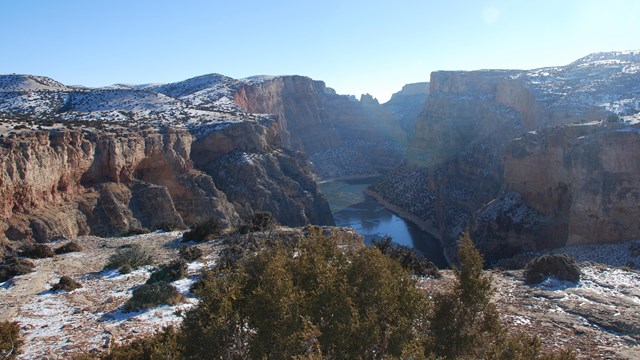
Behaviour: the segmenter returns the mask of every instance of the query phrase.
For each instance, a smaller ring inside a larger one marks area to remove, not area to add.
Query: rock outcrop
[[[238,222],[239,213],[261,210],[272,211],[279,222],[295,224],[332,224],[332,219],[328,205],[315,184],[307,163],[296,153],[282,151],[275,130],[255,122],[247,121],[232,124],[199,139],[185,129],[168,127],[161,129],[128,129],[117,127],[102,130],[93,128],[75,129],[56,128],[41,130],[28,130],[2,138],[0,184],[2,233],[8,240],[45,242],[61,236],[70,237],[87,234],[113,236],[145,228],[149,229],[182,227],[213,217],[220,219],[225,226],[231,227]],[[273,159],[270,164],[257,163],[252,167],[254,173],[259,172],[261,184],[255,184],[256,179],[238,172],[236,161],[242,164],[242,159],[233,158],[239,151],[251,151],[253,155]],[[216,183],[218,179],[226,188],[221,191]],[[245,189],[250,191],[239,194],[233,189]],[[231,199],[223,191],[229,191]]]
[[[524,150],[509,142],[529,132],[554,126],[603,119],[615,112],[621,115],[631,115],[640,111],[640,52],[595,54],[563,67],[547,68],[528,71],[490,70],[467,72],[434,72],[431,77],[430,92],[423,111],[417,120],[415,133],[407,154],[407,164],[391,173],[379,183],[370,187],[371,192],[399,209],[441,240],[446,253],[452,258],[457,238],[465,228],[475,229],[479,218],[497,212],[505,215],[496,219],[504,222],[507,214],[522,216],[521,210],[530,215],[513,229],[498,227],[502,234],[499,241],[494,239],[495,234],[486,227],[477,233],[476,239],[485,244],[485,254],[489,259],[510,256],[517,251],[561,246],[567,243],[578,243],[621,240],[630,236],[640,236],[631,224],[628,232],[601,229],[624,227],[626,223],[618,223],[613,212],[599,210],[601,195],[589,196],[582,195],[571,216],[576,222],[572,229],[587,223],[587,219],[597,216],[601,225],[570,234],[568,219],[558,219],[560,213],[569,215],[567,200],[557,200],[576,189],[555,189],[561,181],[568,186],[568,181],[544,177],[547,168],[555,168],[544,161],[530,162],[516,187],[513,172],[523,160],[515,155]],[[584,161],[600,153],[607,154],[615,148],[610,142],[602,141],[583,146]],[[548,138],[558,142],[558,149],[570,147],[569,136],[561,135],[568,131],[551,128]],[[591,182],[589,172],[577,170],[568,175],[579,182]],[[633,188],[628,176],[616,175],[617,186]],[[542,205],[547,203],[566,207],[561,211],[550,211]],[[505,201],[489,204],[485,213],[477,213],[498,196],[503,196]],[[537,203],[529,204],[530,185],[537,195]],[[529,177],[541,179],[536,185],[531,185]],[[609,179],[609,172],[605,172],[604,178]],[[605,180],[594,180],[594,185]]]
[[[612,243],[635,238],[640,235],[640,226],[636,220],[640,214],[640,182],[637,177],[640,172],[640,126],[617,123],[598,123],[548,128],[530,133],[507,144],[504,153],[504,185],[506,193],[478,212],[478,232],[481,246],[494,253],[499,249],[508,253],[540,250],[546,248],[586,243]]]
[[[390,100],[383,104],[383,107],[389,110],[398,118],[400,125],[407,135],[407,139],[410,144],[413,136],[417,117],[423,109],[429,94],[429,82],[406,84],[400,91],[393,94]]]
[[[234,101],[244,110],[253,113],[264,113],[275,114],[281,122],[283,129],[281,133],[283,144],[295,150],[305,152],[314,163],[314,169],[317,175],[324,178],[370,174],[372,169],[376,171],[385,171],[391,169],[403,160],[405,149],[407,145],[406,134],[395,117],[368,94],[363,95],[360,101],[354,101],[351,97],[337,94],[322,82],[299,76],[284,76],[241,87],[234,96]]]

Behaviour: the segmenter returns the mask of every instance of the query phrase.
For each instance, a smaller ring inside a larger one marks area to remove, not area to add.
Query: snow
[[[60,291],[54,292],[49,290],[41,292],[24,303],[18,310],[18,315],[12,319],[20,323],[27,344],[20,358],[27,359],[41,359],[50,355],[70,351],[84,351],[107,344],[113,338],[128,339],[121,334],[144,334],[151,333],[169,325],[179,325],[182,320],[181,314],[195,306],[199,301],[190,293],[190,288],[199,278],[200,270],[215,263],[215,255],[204,260],[188,263],[188,277],[176,281],[172,283],[187,299],[184,303],[173,306],[164,305],[148,310],[133,312],[125,312],[121,306],[131,297],[133,290],[146,281],[154,268],[150,266],[135,270],[128,274],[122,274],[112,269],[75,276],[84,286],[71,292]],[[144,241],[143,237],[152,237],[157,234],[138,235],[138,240]],[[55,275],[48,281],[51,285],[60,279]],[[87,256],[83,253],[65,254],[65,256]],[[7,286],[3,292],[11,291],[11,287]],[[175,232],[175,236],[179,236],[181,232]]]
[[[222,130],[235,123],[250,121],[258,122],[263,125],[270,126],[273,119],[272,115],[250,114],[239,108],[233,99],[236,92],[243,86],[261,83],[274,78],[269,76],[258,76],[237,80],[218,74],[210,74],[171,84],[146,84],[142,85],[118,84],[100,88],[69,87],[48,78],[25,75],[0,75],[0,114],[7,118],[12,118],[14,114],[21,117],[27,116],[38,119],[54,119],[58,121],[102,122],[119,123],[126,125],[133,123],[158,127],[170,126],[187,128],[198,137]]]

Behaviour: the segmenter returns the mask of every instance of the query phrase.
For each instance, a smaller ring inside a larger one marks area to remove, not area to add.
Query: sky
[[[333,0],[224,0],[184,0],[178,1],[152,0],[0,0],[0,74],[18,73],[48,76],[68,85],[103,86],[119,83],[162,83],[179,81],[203,74],[218,73],[237,78],[259,75],[302,75],[321,80],[341,94],[371,94],[383,102],[408,83],[428,81],[430,73],[437,70],[470,70],[494,68],[526,69],[567,64],[593,52],[640,49],[640,0],[510,0],[506,1],[406,0],[385,1]]]

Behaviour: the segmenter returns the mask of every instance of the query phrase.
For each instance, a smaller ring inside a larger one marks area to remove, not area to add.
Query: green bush
[[[137,243],[129,246],[118,248],[114,254],[110,256],[106,265],[105,264],[105,269],[120,269],[127,264],[131,269],[135,269],[144,266],[153,264],[153,255],[146,249]]]
[[[55,253],[50,247],[44,244],[36,244],[23,249],[23,256],[34,259],[40,259],[45,258],[54,257]]]
[[[203,251],[199,248],[195,246],[182,246],[179,251],[179,256],[183,259],[189,262],[192,262],[198,260],[204,256]]]
[[[180,259],[172,262],[170,264],[161,266],[159,269],[152,273],[150,277],[146,283],[150,284],[162,281],[169,283],[183,278],[187,276],[187,270],[188,266],[185,260]]]
[[[117,344],[112,347],[108,354],[104,354],[100,356],[100,360],[129,360],[133,359],[150,360],[160,359],[165,360],[182,360],[182,347],[178,340],[178,332],[171,326],[166,328],[154,335],[136,339],[126,344],[121,345]],[[90,357],[91,360],[96,357]]]
[[[127,311],[136,311],[153,308],[163,304],[171,305],[175,305],[184,301],[184,296],[178,292],[174,286],[164,281],[160,281],[150,284],[145,284],[134,290],[131,298],[125,303],[124,308]]]
[[[454,269],[455,282],[452,290],[434,295],[434,310],[431,317],[431,330],[428,335],[429,347],[433,349],[436,356],[449,359],[464,358],[483,358],[500,339],[504,338],[505,332],[500,322],[499,315],[495,306],[491,301],[493,290],[490,277],[483,273],[483,260],[480,254],[473,245],[468,233],[465,233],[458,242],[458,258],[460,262],[460,269]]]
[[[59,291],[63,290],[69,292],[82,287],[82,286],[79,282],[68,276],[62,276],[57,284],[53,285],[52,290],[55,291]]]
[[[220,220],[216,218],[211,218],[201,223],[197,224],[189,231],[183,234],[183,241],[193,241],[202,242],[211,240],[218,236],[222,234],[224,227]]]
[[[423,359],[575,359],[572,353],[542,354],[540,340],[534,337],[510,335],[501,323],[495,306],[491,301],[492,289],[489,276],[482,272],[483,260],[467,235],[460,240],[459,250],[460,268],[456,270],[453,289],[444,293],[428,294],[416,288],[416,281],[397,261],[385,256],[376,248],[341,246],[346,242],[337,235],[324,236],[319,228],[312,227],[307,238],[295,243],[278,243],[238,260],[237,266],[203,271],[202,278],[192,290],[201,299],[196,306],[187,312],[179,332],[167,331],[118,348],[114,359],[137,358],[197,359],[204,358],[237,359]],[[144,297],[157,299],[157,294]],[[160,339],[168,339],[165,347]],[[134,298],[142,297],[134,292]],[[147,300],[138,303],[151,303]]]
[[[183,327],[186,357],[191,358],[213,357],[218,358],[289,358],[313,354],[330,358],[365,358],[401,355],[403,350],[413,339],[413,329],[427,308],[424,297],[415,286],[415,280],[395,262],[384,256],[376,249],[363,247],[357,250],[345,251],[338,246],[339,239],[322,236],[319,229],[297,245],[291,247],[277,246],[264,250],[240,263],[236,271],[230,269],[205,272],[196,292],[201,299],[200,304],[186,315]]]
[[[278,223],[270,212],[256,212],[251,215],[243,218],[241,223],[238,227],[238,232],[241,234],[246,234],[254,232],[264,231],[271,230],[277,227]]]
[[[61,246],[56,249],[55,250],[55,254],[59,254],[57,255],[64,254],[74,252],[78,252],[82,251],[82,247],[76,242],[72,241],[66,244]]]
[[[20,332],[20,327],[17,322],[3,321],[0,324],[0,359],[15,359],[20,352],[20,350],[24,342],[23,341]]]
[[[0,265],[0,282],[6,281],[14,277],[32,272],[36,265],[31,261],[26,259],[22,259],[14,256],[9,256],[4,259]]]
[[[433,309],[429,319],[426,347],[432,357],[447,359],[519,359],[560,360],[577,358],[572,352],[563,350],[557,353],[542,353],[540,340],[536,336],[518,335],[511,335],[500,319],[496,306],[491,300],[494,290],[491,284],[491,276],[483,272],[483,259],[466,231],[458,241],[458,258],[460,262],[460,269],[454,269],[455,279],[453,288],[449,291],[436,294],[433,299]]]

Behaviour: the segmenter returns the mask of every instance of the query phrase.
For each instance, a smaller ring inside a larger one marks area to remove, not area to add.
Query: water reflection
[[[442,249],[438,241],[428,233],[423,231],[413,223],[405,220],[388,210],[373,198],[364,194],[363,190],[376,179],[368,179],[328,182],[321,185],[322,190],[329,200],[337,226],[348,226],[355,229],[364,236],[366,241],[370,243],[373,239],[380,239],[386,236],[391,236],[394,242],[414,248],[425,255],[440,268],[447,266],[443,254]]]

